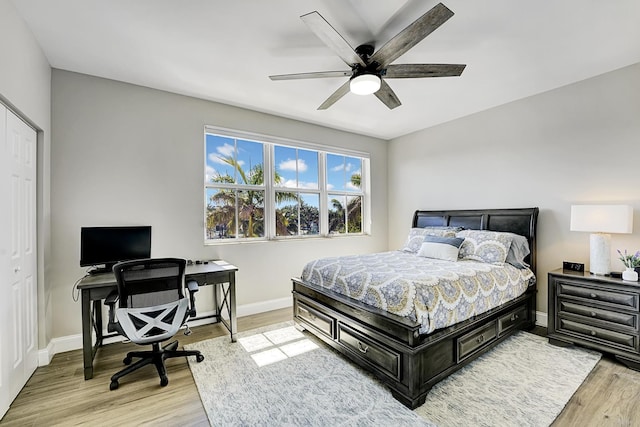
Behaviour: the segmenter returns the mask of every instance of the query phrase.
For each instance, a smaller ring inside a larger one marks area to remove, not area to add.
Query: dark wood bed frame
[[[297,328],[307,330],[360,366],[375,374],[391,391],[393,396],[412,410],[424,403],[426,396],[433,385],[478,357],[518,330],[534,328],[536,319],[536,284],[531,285],[523,295],[503,305],[470,319],[429,334],[419,334],[420,324],[364,304],[329,290],[293,278],[293,299],[294,321]],[[526,261],[536,273],[536,228],[538,208],[513,209],[426,211],[415,211],[411,227],[443,226],[459,226],[469,229],[475,229],[512,232],[528,237],[531,253]]]

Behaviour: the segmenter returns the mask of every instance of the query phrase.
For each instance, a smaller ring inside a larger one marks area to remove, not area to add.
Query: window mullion
[[[328,194],[327,185],[326,162],[326,152],[319,152],[319,176],[320,198],[319,202],[320,218],[320,229],[319,234],[323,236],[328,236],[329,232],[328,207]]]
[[[265,216],[264,220],[265,228],[265,238],[270,239],[274,238],[276,234],[275,195],[275,185],[274,181],[275,177],[274,168],[275,170],[274,159],[274,148],[273,144],[264,143],[264,161],[265,163],[263,167],[265,198]]]

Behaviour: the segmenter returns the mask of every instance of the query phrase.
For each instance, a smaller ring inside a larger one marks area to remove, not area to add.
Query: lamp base
[[[611,238],[610,234],[602,233],[594,233],[590,235],[590,267],[589,271],[593,274],[598,275],[608,275],[610,272],[610,242]]]

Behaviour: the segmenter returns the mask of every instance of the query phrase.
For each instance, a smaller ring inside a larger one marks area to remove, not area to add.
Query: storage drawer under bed
[[[528,312],[527,305],[522,305],[514,310],[502,316],[498,320],[498,335],[501,336],[511,329],[517,326],[521,323],[529,320],[528,317]]]
[[[371,339],[370,337],[366,337],[344,324],[339,322],[338,325],[337,338],[338,342],[349,349],[355,355],[361,359],[365,360],[386,374],[396,379],[400,379],[400,363],[401,357],[400,353],[396,353]]]
[[[299,318],[311,326],[331,339],[335,339],[335,319],[322,313],[321,313],[310,306],[298,300],[295,306],[296,309],[295,316]]]
[[[490,343],[497,338],[496,322],[493,321],[464,335],[457,339],[457,362],[462,361]]]

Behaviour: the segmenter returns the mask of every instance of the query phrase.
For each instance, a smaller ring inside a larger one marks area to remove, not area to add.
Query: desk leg
[[[237,333],[237,327],[236,304],[236,294],[235,277],[235,273],[231,273],[229,280],[229,291],[230,305],[229,309],[230,313],[230,327],[231,341],[236,343],[237,339],[236,335]]]
[[[93,359],[92,336],[91,303],[88,290],[82,290],[81,293],[82,327],[83,347],[84,378],[87,380],[93,378],[93,364],[92,366]]]

